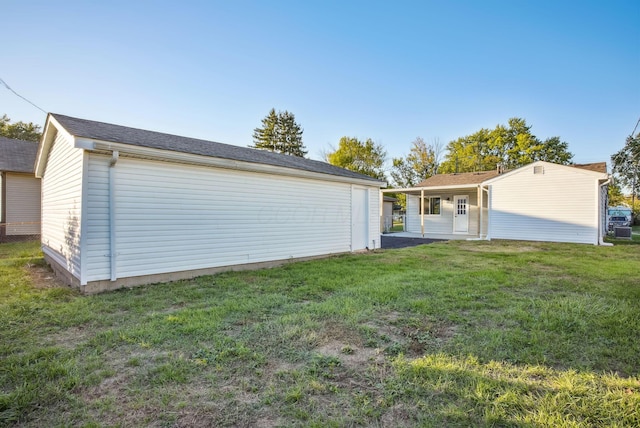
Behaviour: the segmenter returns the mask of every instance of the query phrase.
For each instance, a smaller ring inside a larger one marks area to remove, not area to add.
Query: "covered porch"
[[[389,236],[424,238],[449,240],[464,239],[486,239],[488,227],[488,189],[481,184],[476,183],[469,185],[450,185],[430,186],[396,189],[381,189],[382,195],[389,193],[402,193],[406,195],[406,212],[403,231],[384,235]]]

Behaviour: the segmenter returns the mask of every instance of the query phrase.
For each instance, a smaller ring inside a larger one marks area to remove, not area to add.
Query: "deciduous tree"
[[[349,170],[373,177],[381,180],[385,180],[384,167],[384,163],[386,159],[386,152],[381,144],[374,143],[370,138],[365,141],[361,141],[356,138],[346,136],[341,138],[337,149],[325,154],[326,161],[333,165],[339,166]]]
[[[450,142],[447,146],[447,155],[441,166],[441,172],[468,172],[495,169],[499,164],[508,169],[513,169],[540,160],[562,164],[570,164],[573,154],[568,151],[568,144],[557,137],[552,137],[542,141],[531,132],[531,128],[523,118],[510,118],[507,126],[499,125],[493,130],[483,128],[475,133]]]
[[[411,187],[416,185],[427,178],[437,173],[441,148],[440,144],[437,140],[432,144],[427,144],[421,137],[417,137],[413,142],[409,153],[405,158],[392,158],[392,165],[391,176],[396,186],[401,187]]]
[[[624,194],[623,194],[619,184],[615,181],[608,184],[608,202],[609,206],[617,206],[624,202],[625,198]]]

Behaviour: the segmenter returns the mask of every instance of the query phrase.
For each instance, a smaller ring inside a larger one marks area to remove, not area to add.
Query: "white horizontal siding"
[[[42,180],[42,243],[45,251],[57,258],[59,262],[66,266],[68,271],[80,279],[80,236],[83,150],[74,148],[71,142],[58,133],[49,152]]]
[[[87,282],[110,278],[109,194],[108,181],[110,157],[93,153],[88,153],[88,172],[86,176],[86,188],[85,196],[87,200],[85,218],[86,227],[83,263],[86,263],[86,278]]]
[[[369,218],[368,225],[368,232],[369,240],[368,247],[371,249],[380,248],[381,246],[380,217],[380,190],[377,188],[369,188],[368,193],[369,208],[368,211]]]
[[[416,233],[421,233],[421,226],[419,213],[420,205],[420,198],[417,196],[407,195],[406,200],[406,213],[405,222],[406,220],[405,230],[409,232]]]
[[[23,174],[7,173],[5,177],[6,181],[6,235],[33,235],[40,234],[41,202],[41,184],[39,179],[32,175]]]
[[[121,157],[115,168],[115,188],[117,277],[125,277],[267,261],[350,251],[350,185],[346,184],[153,161]],[[100,228],[88,241],[96,253],[91,255],[96,270],[95,276],[103,275],[102,279],[108,278],[105,264],[100,262],[107,252],[108,222],[104,197],[106,188],[98,186],[99,181],[104,180],[105,171],[101,170],[102,178],[96,178],[88,195],[93,195],[102,208],[94,210],[90,223]],[[370,214],[379,215],[377,209]]]
[[[524,167],[516,173],[494,182],[492,188],[490,231],[490,238],[560,242],[597,243],[598,235],[598,219],[597,183],[595,179],[578,171],[551,165],[544,165],[544,174],[533,174],[533,167]]]

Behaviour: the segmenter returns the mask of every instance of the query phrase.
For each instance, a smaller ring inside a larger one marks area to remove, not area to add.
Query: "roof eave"
[[[539,165],[547,165],[555,167],[568,168],[572,171],[578,173],[585,175],[589,175],[595,178],[605,180],[609,178],[609,174],[580,168],[569,165],[565,165],[544,161],[536,161],[529,164],[520,167],[495,177],[487,180],[482,183],[482,185],[489,185],[493,183],[515,174],[521,173],[523,169],[528,168]]]
[[[385,187],[387,183],[374,179],[370,180],[315,172],[260,163],[256,163],[210,156],[166,150],[113,142],[82,138],[78,138],[76,145],[87,150],[102,151],[119,151],[121,155],[129,155],[135,157],[164,161],[170,161],[188,164],[223,168],[228,169],[307,178],[319,179],[331,181],[370,186]]]
[[[403,188],[387,189],[381,190],[385,193],[415,193],[423,191],[440,191],[445,190],[468,189],[474,189],[480,186],[483,183],[474,183],[472,184],[449,185],[435,186],[423,186],[419,187]]]

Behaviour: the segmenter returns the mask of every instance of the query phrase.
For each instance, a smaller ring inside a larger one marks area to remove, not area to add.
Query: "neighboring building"
[[[434,238],[450,238],[503,239],[566,242],[598,244],[606,231],[606,186],[609,179],[605,163],[566,166],[539,161],[508,172],[494,171],[434,175],[413,188],[392,190],[407,194],[406,231]]]
[[[0,136],[0,242],[4,242],[31,239],[37,239],[40,234],[40,180],[34,176],[34,167],[38,145],[34,142],[4,138]]]
[[[42,248],[46,259],[67,282],[88,293],[128,286],[192,277],[224,270],[274,265],[281,262],[380,247],[379,217],[380,209],[379,192],[384,182],[321,162],[287,155],[148,131],[49,113],[37,157],[36,175],[42,178]]]
[[[386,232],[390,231],[393,226],[393,218],[394,206],[398,199],[388,196],[383,196],[382,222],[381,226],[383,231]]]

